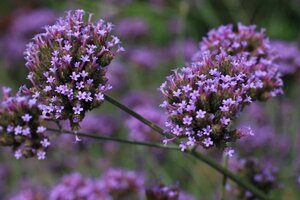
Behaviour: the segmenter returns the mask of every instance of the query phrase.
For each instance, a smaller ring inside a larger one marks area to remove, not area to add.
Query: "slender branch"
[[[165,133],[164,130],[152,122],[146,119],[142,116],[132,110],[111,97],[105,94],[104,93],[105,100],[106,100],[112,104],[116,106],[127,113],[134,117],[148,126],[160,134],[169,138],[171,138],[171,136],[170,135]]]
[[[227,177],[226,175],[223,175],[223,177],[221,189],[221,200],[225,200],[226,193],[226,189]],[[228,165],[228,155],[225,155],[224,153],[223,158],[223,164],[226,169],[227,169]]]
[[[132,140],[128,140],[119,138],[104,136],[95,135],[81,132],[78,132],[77,135],[83,137],[91,138],[101,140],[116,142],[121,143],[137,145],[150,147],[166,149],[171,150],[175,150],[180,151],[180,149],[176,146],[167,146],[162,144],[158,144],[154,143],[146,142]],[[66,134],[74,134],[74,132],[72,131],[61,129],[47,128],[47,130],[55,132],[60,132]]]
[[[230,171],[220,165],[213,160],[206,156],[192,149],[188,149],[184,152],[193,156],[198,159],[207,164],[219,172],[232,180],[242,187],[250,191],[256,196],[260,198],[260,199],[267,200],[269,199],[267,195],[252,184],[249,182],[236,175]],[[168,137],[166,138],[171,138],[170,134],[164,132],[164,130],[157,125],[146,119],[126,106],[119,102],[113,98],[105,94],[104,96],[106,100],[115,106],[126,112],[151,128],[155,131],[162,135]],[[173,140],[174,144],[178,144],[179,140]]]

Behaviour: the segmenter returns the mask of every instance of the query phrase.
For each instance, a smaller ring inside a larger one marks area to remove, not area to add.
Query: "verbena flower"
[[[211,30],[207,35],[207,37],[204,37],[200,43],[200,50],[194,57],[194,61],[200,60],[203,55],[203,52],[208,51],[213,55],[218,56],[221,52],[236,58],[244,60],[246,66],[249,72],[255,74],[261,81],[261,93],[256,97],[261,100],[265,100],[282,93],[282,86],[283,84],[279,74],[277,65],[274,63],[275,55],[271,47],[270,40],[266,37],[264,28],[257,33],[255,25],[247,26],[240,23],[235,27],[231,25],[220,26],[219,28]]]
[[[257,187],[259,189],[267,194],[272,190],[277,189],[280,184],[279,185],[278,172],[278,168],[274,166],[269,162],[263,161],[265,162],[261,162],[254,158],[246,158],[248,159],[244,159],[240,160],[233,164],[235,166],[229,166],[235,168],[234,170],[237,173],[246,180],[247,180]],[[238,196],[239,199],[244,200],[253,200],[257,198],[251,192],[240,187],[235,187],[230,185],[230,186],[226,188],[233,194],[237,196]]]
[[[0,104],[0,144],[3,146],[7,146],[11,147],[14,152],[14,156],[18,159],[23,157],[27,158],[35,156],[40,160],[44,159],[46,155],[46,151],[50,144],[50,140],[44,133],[46,130],[42,123],[41,114],[35,99],[30,96],[23,95],[19,93],[15,96],[11,96],[10,93],[11,89],[3,86],[3,98]]]
[[[205,148],[210,148],[214,146],[221,147],[226,147],[228,142],[232,142],[241,137],[242,135],[240,130],[231,129],[232,122],[243,109],[247,105],[260,98],[261,94],[265,92],[262,76],[269,79],[267,75],[260,71],[253,72],[249,67],[247,62],[228,55],[223,51],[220,55],[202,54],[202,60],[191,64],[192,65],[175,70],[171,76],[167,77],[167,81],[159,88],[166,100],[160,106],[166,109],[169,119],[166,125],[167,131],[174,135],[175,138],[185,138],[180,145],[181,149],[184,150],[189,146],[201,145]]]
[[[85,14],[84,10],[68,11],[67,16],[58,20],[54,25],[45,27],[45,32],[35,36],[32,42],[28,44],[25,53],[26,65],[29,70],[28,78],[31,82],[33,86],[31,89],[33,97],[40,102],[40,107],[43,119],[58,120],[69,119],[73,130],[77,132],[79,125],[87,111],[100,106],[104,99],[103,93],[112,87],[107,84],[106,71],[106,67],[119,51],[124,51],[120,44],[120,40],[111,34],[113,25],[100,20],[96,23],[92,23],[92,14],[89,15],[87,21],[84,20]]]

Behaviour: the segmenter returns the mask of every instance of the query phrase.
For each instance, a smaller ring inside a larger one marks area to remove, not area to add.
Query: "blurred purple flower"
[[[179,57],[183,57],[184,60],[189,61],[191,60],[193,56],[197,51],[197,43],[191,39],[186,39],[186,40],[178,42],[176,41],[172,43],[169,47],[169,53],[170,59],[175,60]]]
[[[108,81],[112,86],[115,90],[118,89],[123,89],[127,84],[127,69],[123,63],[115,61],[111,63],[110,66],[107,71],[107,75]]]
[[[298,47],[297,43],[282,41],[272,41],[271,43],[272,47],[276,53],[277,57],[276,56],[275,62],[278,64],[279,68],[278,68],[281,73],[285,75],[292,74],[298,71],[300,67],[300,50]]]
[[[113,135],[118,128],[117,122],[115,118],[111,116],[103,114],[90,113],[88,114],[87,114],[81,125],[81,130],[84,132],[93,133],[97,133],[102,135],[109,136]]]
[[[237,160],[230,160],[229,167],[232,170],[240,176],[253,184],[259,189],[264,192],[268,194],[272,190],[278,188],[280,184],[278,174],[278,168],[274,166],[271,162],[266,160],[260,161],[255,158],[250,157],[245,159]],[[226,188],[228,189],[230,193],[236,196],[240,199],[247,200],[252,200],[256,197],[250,192],[240,187],[235,187],[232,185]]]
[[[160,63],[160,51],[159,49],[155,49],[148,47],[138,47],[140,48],[135,48],[130,50],[128,53],[128,60],[136,66],[142,69],[149,70],[156,68]]]
[[[135,39],[144,37],[148,34],[149,30],[149,27],[147,23],[144,19],[135,17],[131,17],[133,18],[127,18],[123,19],[117,24],[116,31],[119,36],[128,39]]]
[[[125,120],[125,124],[126,126],[129,130],[129,137],[136,140],[147,141],[161,142],[162,140],[162,136],[155,132],[149,127],[144,124],[135,118],[130,116],[126,116],[128,117]],[[155,108],[154,106],[152,107],[146,105],[144,106],[140,106],[132,108],[138,113],[147,119],[156,124],[160,126],[163,126],[166,120],[166,117],[163,112]]]
[[[169,185],[167,186],[161,183],[160,184],[152,186],[146,189],[146,194],[147,200],[189,200],[194,200],[196,199],[192,196],[188,194],[181,191],[180,190],[178,184],[173,185]]]
[[[125,170],[121,169],[110,169],[102,175],[100,180],[99,181],[105,190],[115,199],[129,200],[134,199],[143,199],[144,193],[144,178],[142,174],[132,171]]]
[[[153,97],[149,92],[141,91],[133,91],[126,94],[126,95],[123,99],[124,104],[131,108],[143,106],[149,105],[153,105],[155,103]]]
[[[84,177],[78,173],[74,173],[63,177],[63,178],[59,184],[57,185],[50,191],[49,200],[67,200],[71,199],[73,200],[77,199],[84,200],[101,200],[99,199],[111,200],[111,199],[101,184],[98,184],[94,181]]]
[[[4,37],[0,39],[0,47],[1,54],[7,62],[11,65],[16,63],[23,59],[23,53],[26,47],[28,40],[32,38],[34,35],[40,31],[41,27],[45,26],[45,25],[54,23],[57,15],[55,12],[49,9],[36,9],[29,12],[21,11],[16,14],[9,28],[7,33]]]

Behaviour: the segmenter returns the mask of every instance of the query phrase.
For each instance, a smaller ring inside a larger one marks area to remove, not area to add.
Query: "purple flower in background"
[[[157,133],[153,132],[153,130],[138,120],[133,117],[129,116],[126,116],[125,123],[126,126],[129,130],[129,137],[136,140],[147,141],[160,141],[162,140],[162,136],[161,136]],[[136,112],[143,116],[152,122],[160,126],[163,126],[166,120],[164,113],[153,107],[151,107],[146,105],[144,106],[138,106],[133,108]]]
[[[49,200],[61,200],[72,199],[88,200],[92,199],[95,200],[97,199],[102,200],[100,199],[107,200],[111,200],[111,198],[107,193],[101,184],[98,184],[94,181],[90,179],[86,178],[82,176],[78,173],[74,173],[63,177],[63,178],[60,183],[59,183],[50,191]]]
[[[57,14],[53,11],[48,9],[36,9],[29,12],[27,11],[20,11],[16,12],[12,22],[7,32],[0,41],[0,46],[1,56],[6,60],[9,65],[16,63],[16,61],[20,61],[23,57],[23,53],[26,47],[27,41],[40,31],[41,27],[54,22]]]
[[[147,70],[156,68],[159,65],[160,61],[160,55],[159,51],[149,47],[142,47],[138,48],[130,49],[129,54],[127,59],[136,66],[142,69],[146,69]]]
[[[258,99],[265,100],[283,93],[282,88],[283,83],[280,77],[277,66],[274,62],[275,56],[268,38],[266,37],[264,28],[259,32],[256,31],[256,25],[246,26],[240,23],[238,23],[236,32],[233,25],[224,25],[212,30],[208,32],[207,37],[204,37],[200,43],[200,48],[199,52],[195,54],[193,60],[198,61],[202,61],[205,52],[209,51],[211,55],[217,56],[221,53],[229,56],[233,56],[236,60],[242,60],[250,73],[255,74],[260,81],[259,87],[261,88],[261,94],[257,96]]]
[[[100,115],[95,113],[91,113],[87,114],[81,124],[81,129],[86,132],[93,133],[98,133],[102,135],[110,136],[114,134],[118,128],[117,121],[114,117],[107,115],[103,115],[105,114]]]
[[[149,27],[147,23],[144,19],[140,18],[124,18],[126,19],[122,19],[117,25],[116,31],[119,36],[128,39],[135,39],[144,37],[148,34],[149,30]]]
[[[259,161],[255,158],[248,158],[246,159],[242,159],[237,161],[231,159],[229,164],[229,168],[246,180],[247,180],[253,184],[259,189],[267,194],[271,191],[279,187],[280,183],[279,182],[278,172],[278,168],[271,163],[266,161]],[[230,187],[226,187],[230,190],[228,191],[240,199],[247,200],[252,200],[256,197],[250,192],[240,187],[235,187],[230,185]]]
[[[113,198],[114,199],[143,199],[144,193],[144,179],[143,175],[140,174],[133,171],[124,170],[120,169],[110,169],[102,175],[101,179],[99,181],[104,188]]]
[[[121,62],[117,62],[115,61],[111,63],[110,66],[107,71],[107,76],[108,82],[112,85],[115,90],[118,89],[120,90],[126,87],[128,83],[127,80],[127,69]]]
[[[179,57],[183,57],[184,60],[191,60],[193,56],[197,51],[197,43],[191,39],[186,39],[186,40],[178,42],[176,41],[172,43],[171,44],[168,48],[170,59],[175,60]]]
[[[134,91],[127,94],[126,95],[123,99],[124,104],[125,104],[131,108],[138,107],[140,107],[148,105],[153,105],[155,103],[152,95],[148,93],[143,91]]]
[[[297,44],[296,43],[281,41],[272,41],[271,43],[272,47],[276,53],[277,57],[276,57],[275,61],[278,65],[279,70],[282,74],[287,75],[292,74],[298,71],[300,67],[300,49],[299,49]]]
[[[20,191],[18,191],[18,193],[10,197],[9,200],[40,200],[47,199],[47,194],[46,192],[41,190],[28,189],[24,189]]]
[[[169,185],[167,186],[161,183],[159,185],[155,185],[146,189],[146,194],[147,200],[188,200],[195,200],[195,198],[188,194],[184,193],[181,191],[180,190],[178,184],[173,185]]]
[[[92,14],[88,15],[88,20],[84,21],[85,12],[82,10],[68,11],[65,18],[60,18],[54,25],[45,27],[45,32],[35,36],[32,42],[28,44],[25,53],[26,65],[29,70],[28,78],[32,84],[31,92],[40,103],[40,108],[43,114],[43,119],[56,120],[64,120],[69,119],[72,129],[76,132],[79,128],[79,124],[82,120],[86,112],[95,108],[101,105],[103,101],[103,93],[112,87],[107,84],[106,67],[119,51],[124,51],[120,44],[120,40],[115,36],[111,35],[112,28],[112,24],[100,20],[96,23],[92,23]]]

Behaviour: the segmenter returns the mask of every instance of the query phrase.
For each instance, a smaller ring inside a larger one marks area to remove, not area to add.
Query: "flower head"
[[[226,143],[234,141],[240,137],[239,131],[234,130],[230,130],[232,122],[245,106],[249,105],[252,101],[259,100],[262,94],[265,90],[262,81],[261,77],[251,70],[244,60],[223,53],[216,55],[210,53],[202,55],[202,59],[186,67],[174,71],[172,75],[168,77],[166,82],[161,85],[160,89],[164,96],[166,101],[160,106],[166,108],[169,119],[166,125],[169,132],[180,139],[187,138],[187,140],[182,141],[181,147],[201,145],[205,148],[209,148],[214,146],[221,147],[225,147]]]
[[[71,123],[71,127],[75,131],[79,129],[79,123],[84,117],[86,111],[91,110],[96,107],[100,106],[103,101],[103,92],[112,88],[107,84],[106,71],[106,67],[119,51],[123,50],[117,37],[111,35],[112,27],[112,23],[105,23],[102,19],[95,23],[91,22],[92,14],[88,15],[88,22],[84,21],[85,12],[81,10],[67,12],[67,16],[58,20],[54,25],[45,27],[45,32],[35,36],[32,42],[28,44],[25,53],[26,65],[29,70],[28,78],[32,83],[31,92],[40,103],[40,107],[44,119],[57,120],[62,120],[69,119]]]
[[[42,121],[41,117],[41,113],[36,103],[32,103],[32,97],[24,95],[22,95],[20,91],[16,96],[10,96],[10,92],[7,88],[3,88],[3,98],[0,104],[0,144],[3,146],[10,146],[14,152],[15,159],[19,159],[23,157],[27,158],[37,156],[39,160],[44,159],[46,154],[45,152],[50,144],[49,140],[43,132],[46,132],[44,127],[42,131],[41,125]]]

